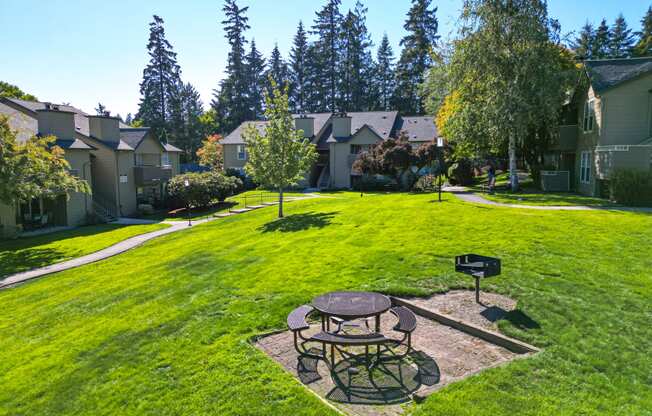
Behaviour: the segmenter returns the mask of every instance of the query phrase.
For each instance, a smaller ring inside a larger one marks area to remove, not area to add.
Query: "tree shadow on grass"
[[[30,248],[12,252],[10,251],[0,252],[0,280],[7,276],[17,273],[49,265],[75,256],[75,253],[66,253],[60,250],[49,248],[44,249],[34,248]]]
[[[312,228],[316,228],[321,229],[331,224],[331,219],[335,216],[336,212],[308,212],[310,213],[295,214],[266,223],[259,228],[262,232],[273,232],[277,231],[284,232],[294,232],[306,230]]]
[[[522,330],[535,329],[540,329],[540,324],[536,321],[531,318],[521,310],[516,309],[506,313],[503,318],[508,321],[514,326]]]

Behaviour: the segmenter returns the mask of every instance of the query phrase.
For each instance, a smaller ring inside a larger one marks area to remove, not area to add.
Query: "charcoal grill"
[[[455,271],[475,277],[475,292],[476,302],[480,304],[480,279],[495,276],[501,274],[501,260],[497,258],[489,257],[476,254],[466,254],[464,255],[456,256],[455,263]]]

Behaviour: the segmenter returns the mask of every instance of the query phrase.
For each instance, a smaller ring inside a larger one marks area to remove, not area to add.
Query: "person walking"
[[[490,163],[487,175],[488,182],[488,186],[489,194],[493,194],[495,185],[496,178],[496,174],[494,166]]]

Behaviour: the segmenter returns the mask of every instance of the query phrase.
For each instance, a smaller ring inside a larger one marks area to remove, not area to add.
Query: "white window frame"
[[[171,165],[170,162],[169,153],[167,152],[162,152],[161,155],[161,166],[165,167],[169,167]]]
[[[585,184],[590,184],[591,178],[591,151],[582,151],[580,154],[580,183]]]
[[[588,99],[585,103],[584,109],[583,120],[583,133],[589,133],[593,132],[595,121],[595,99]]]
[[[237,145],[237,156],[236,154],[237,160],[247,160],[247,156],[246,145]]]

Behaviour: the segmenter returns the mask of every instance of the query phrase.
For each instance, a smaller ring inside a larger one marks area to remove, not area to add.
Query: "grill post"
[[[476,275],[475,278],[475,295],[476,303],[480,303],[480,276]]]

